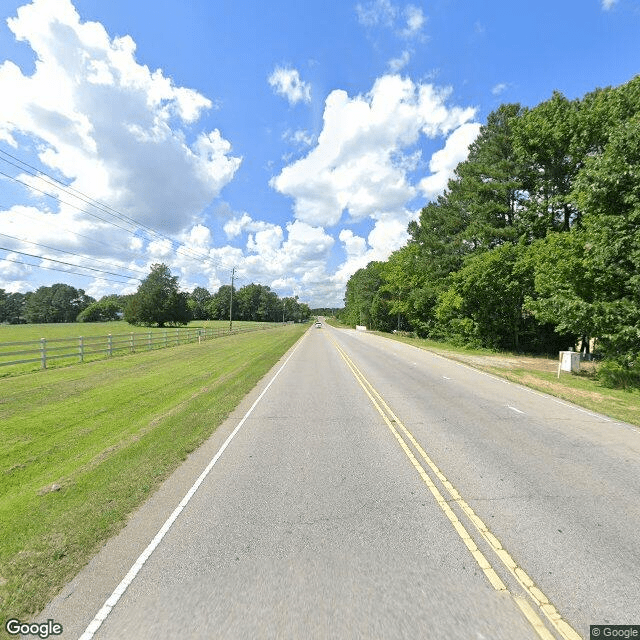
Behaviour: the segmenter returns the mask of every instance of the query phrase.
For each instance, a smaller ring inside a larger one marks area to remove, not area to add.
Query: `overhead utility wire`
[[[75,275],[88,278],[94,278],[94,275],[80,273],[72,270],[58,268],[50,266],[40,265],[33,265],[33,264],[5,257],[1,259],[1,260],[26,266],[43,269]],[[130,283],[101,276],[100,275],[100,279],[106,281],[121,284],[130,284]]]
[[[40,180],[57,188],[62,186],[62,191],[101,211],[119,219],[124,222],[128,222],[140,227],[145,228],[153,234],[162,237],[162,234],[138,221],[76,189],[70,186],[41,170],[0,149],[0,154],[7,156],[18,162],[18,165],[0,156],[0,160],[17,168]],[[24,167],[28,167],[31,171],[24,169]],[[41,176],[47,176],[48,180]]]
[[[36,191],[61,203],[70,206],[79,211],[95,218],[101,221],[114,226],[128,233],[135,235],[132,230],[123,227],[110,220],[105,219],[93,213],[64,200],[57,196],[37,188],[15,177],[0,171],[0,175],[4,176],[16,182]],[[166,236],[162,236],[159,232],[153,232],[158,236],[169,241],[175,249],[177,253],[200,259],[208,260],[220,267],[224,269],[229,268],[214,260],[205,254],[194,252],[193,250],[181,248],[178,243],[172,239]]]
[[[63,230],[70,234],[71,234],[97,245],[101,245],[108,248],[113,249],[114,245],[100,240],[96,238],[81,234],[66,226],[63,226],[56,223],[55,225],[50,221],[46,221],[39,220],[35,217],[21,211],[20,216],[33,220],[39,223],[45,222],[49,224],[49,226],[55,226],[56,230]],[[119,252],[127,255],[135,259],[141,259],[145,260],[148,258],[142,253],[137,253],[128,248],[118,245]],[[0,205],[6,209],[7,209],[7,205]],[[54,250],[61,251],[58,248]]]
[[[115,276],[130,280],[137,280],[141,282],[143,281],[139,278],[125,275],[126,274],[117,273],[95,268],[94,267],[84,266],[55,259],[44,257],[40,255],[23,252],[13,249],[9,249],[4,247],[0,247],[0,250],[30,257],[54,262],[76,268],[84,269]],[[29,265],[37,267],[38,265]]]
[[[63,200],[57,196],[46,192],[15,177],[0,171],[0,175],[4,176],[14,181],[40,193],[46,196],[54,199],[61,203],[72,207],[77,210],[87,214],[101,221],[114,226],[130,234],[132,229],[128,229],[121,226],[112,221],[106,220],[95,214],[85,210],[78,206]]]
[[[22,167],[0,156],[1,160],[54,187],[61,187],[64,192],[109,215],[142,228],[159,238],[168,240],[176,250],[176,252],[180,252],[180,246],[175,240],[135,219],[130,217],[115,209],[62,182],[54,177],[9,153],[0,148],[0,153],[18,162]],[[38,189],[16,178],[0,172],[0,174],[57,200],[102,221],[122,229],[119,225],[100,217],[70,203],[66,202],[55,196]],[[183,248],[182,253],[187,252],[195,257],[207,260],[220,268],[227,269],[228,267],[206,254]],[[23,167],[27,167],[33,171],[26,171]],[[45,180],[42,175],[46,176],[50,180]],[[130,233],[131,230],[124,229]]]
[[[52,247],[42,244],[9,235],[8,234],[0,233],[0,235],[7,238],[47,249],[90,260],[96,263],[101,263],[111,268],[118,268],[126,270],[136,274],[146,275],[146,273],[139,269],[134,269],[125,266],[119,267],[105,261],[99,259],[69,251]],[[50,259],[45,256],[39,256],[43,259]],[[76,265],[80,267],[83,265]]]

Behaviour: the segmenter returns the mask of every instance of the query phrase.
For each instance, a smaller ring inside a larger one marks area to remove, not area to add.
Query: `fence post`
[[[79,336],[79,362],[83,362],[84,353],[83,336]]]
[[[180,344],[179,333],[179,329],[180,328],[176,327],[176,345],[178,345]]]
[[[130,332],[130,350],[132,354],[135,350],[134,332],[133,334],[133,332]]]
[[[47,368],[46,363],[46,338],[41,338],[40,344],[41,354],[41,366],[42,370]]]
[[[108,356],[112,356],[113,341],[112,340],[112,334],[108,334]]]
[[[148,349],[151,350],[152,348],[152,333],[150,330],[148,333]]]

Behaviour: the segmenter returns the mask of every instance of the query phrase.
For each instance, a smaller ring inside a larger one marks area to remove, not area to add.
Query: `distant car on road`
[[[322,328],[322,323],[318,321],[315,323],[315,327],[318,328]]]

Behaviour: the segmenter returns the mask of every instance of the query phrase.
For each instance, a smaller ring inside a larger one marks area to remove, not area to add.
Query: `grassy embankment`
[[[564,372],[557,378],[558,359],[505,352],[497,352],[485,349],[467,349],[440,342],[379,332],[374,332],[378,335],[403,342],[448,358],[456,360],[492,374],[568,401],[585,408],[640,427],[640,388],[625,390],[607,388],[600,383],[596,376],[598,364],[593,362],[582,362],[580,374]],[[332,326],[342,327],[336,320],[327,318]]]
[[[24,620],[40,610],[51,598],[125,522],[128,514],[141,504],[184,459],[205,440],[306,329],[308,325],[291,325],[270,330],[229,336],[222,339],[196,343],[0,379],[0,620],[4,634],[4,621],[11,616]]]

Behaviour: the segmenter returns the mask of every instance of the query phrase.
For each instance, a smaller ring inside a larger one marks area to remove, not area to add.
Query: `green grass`
[[[47,358],[47,368],[54,368],[79,364],[80,359],[78,355],[80,339],[82,335],[85,346],[84,362],[103,359],[107,357],[106,351],[109,344],[107,336],[112,335],[113,357],[131,352],[130,341],[135,338],[135,351],[139,352],[148,350],[147,335],[152,334],[152,348],[163,348],[165,338],[170,345],[185,342],[185,334],[189,331],[191,340],[196,341],[196,328],[214,329],[221,333],[229,331],[229,320],[219,321],[195,321],[184,327],[178,329],[171,327],[161,328],[136,327],[121,321],[97,323],[64,323],[9,325],[0,325],[0,377],[11,376],[41,370],[40,349],[40,340],[45,337],[48,356],[58,356]],[[233,332],[279,327],[279,324],[244,321],[233,321]],[[30,360],[32,361],[15,364],[5,364],[14,361]],[[18,350],[27,352],[19,355]]]
[[[83,323],[59,323],[14,325],[0,324],[0,343],[10,342],[39,340],[44,337],[48,339],[67,338],[73,338],[81,336],[105,336],[109,334],[127,334],[131,332],[142,333],[149,331],[149,329],[141,326],[137,327],[123,321],[113,321],[111,322]],[[215,321],[192,321],[186,326],[193,327],[214,327],[229,328],[229,320],[217,320]],[[233,328],[243,328],[263,325],[268,326],[272,323],[261,323],[246,321],[233,321]],[[163,331],[163,329],[151,328],[153,332]]]
[[[130,515],[196,447],[200,446],[309,325],[292,325],[275,330],[234,335],[222,339],[190,344],[8,378],[0,379],[0,623],[11,617],[26,619],[41,610],[62,586],[71,579],[105,541],[122,527]]]

